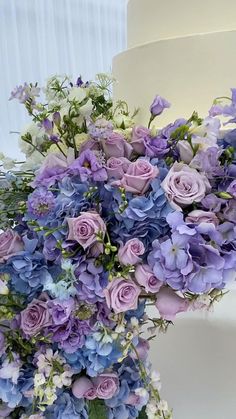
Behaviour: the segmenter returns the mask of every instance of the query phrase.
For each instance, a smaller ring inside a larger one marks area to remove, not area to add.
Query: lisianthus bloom
[[[153,116],[157,116],[161,114],[165,108],[169,108],[170,107],[170,103],[164,98],[159,95],[157,95],[154,99],[150,107],[150,111]]]
[[[73,174],[79,174],[82,182],[89,180],[87,179],[93,179],[91,180],[102,182],[106,180],[107,180],[107,175],[106,170],[101,164],[98,160],[96,156],[90,149],[83,151],[77,159],[71,164],[69,168],[69,172]]]

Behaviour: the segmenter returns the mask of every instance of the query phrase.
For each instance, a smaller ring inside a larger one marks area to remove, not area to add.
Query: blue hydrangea
[[[67,392],[62,392],[58,397],[54,404],[46,410],[46,418],[49,419],[88,419],[88,414],[86,408],[84,399],[77,399],[72,396]]]

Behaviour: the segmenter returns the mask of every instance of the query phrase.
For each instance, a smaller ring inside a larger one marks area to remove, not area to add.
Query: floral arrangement
[[[108,90],[112,81],[108,76],[99,74],[95,82],[83,82],[80,77],[74,85],[68,78],[52,77],[44,89],[26,83],[13,91],[11,97],[24,105],[33,121],[21,133],[19,143],[26,161],[18,162],[1,154],[2,168],[0,179],[0,320],[0,416],[12,418],[86,419],[149,418],[170,419],[173,415],[166,402],[160,398],[160,375],[152,371],[148,358],[149,342],[160,331],[165,331],[177,314],[188,310],[209,309],[215,301],[220,299],[235,277],[236,267],[236,165],[235,161],[236,129],[222,130],[223,116],[227,123],[236,123],[236,89],[232,89],[232,98],[216,99],[206,119],[201,119],[195,111],[188,120],[180,119],[159,130],[153,120],[171,105],[160,96],[156,96],[150,108],[149,127],[135,125],[135,113],[131,116],[125,102],[113,104]]]

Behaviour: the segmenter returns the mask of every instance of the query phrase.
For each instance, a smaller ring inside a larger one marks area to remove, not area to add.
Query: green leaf
[[[88,407],[89,413],[89,419],[107,419],[108,415],[106,406],[103,400],[97,399],[89,401]]]
[[[139,414],[138,419],[147,419],[148,417],[146,413],[146,409],[147,408],[143,407]]]

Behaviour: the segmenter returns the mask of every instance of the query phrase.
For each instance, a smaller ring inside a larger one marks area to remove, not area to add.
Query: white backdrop
[[[9,134],[10,131],[19,131],[27,120],[23,107],[15,101],[8,101],[12,89],[18,84],[38,81],[41,86],[45,79],[54,74],[65,74],[72,75],[75,79],[81,74],[84,79],[92,79],[97,72],[111,72],[112,57],[126,47],[126,6],[127,0],[0,0],[0,135],[0,151],[15,157],[18,155],[16,134]]]

